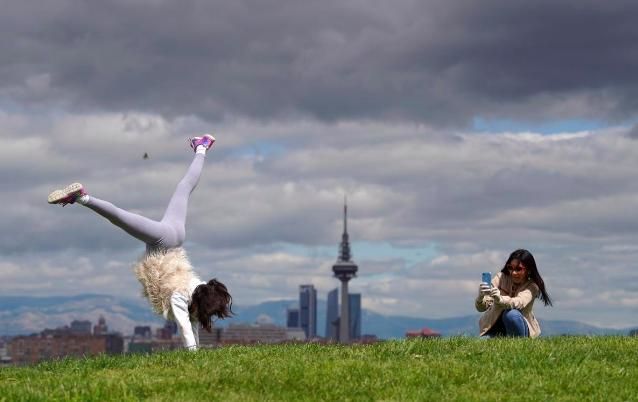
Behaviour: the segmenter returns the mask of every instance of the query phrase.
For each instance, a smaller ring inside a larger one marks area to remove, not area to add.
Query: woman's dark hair
[[[534,257],[528,250],[522,249],[518,249],[511,253],[502,270],[500,271],[505,275],[510,275],[509,266],[512,260],[518,260],[523,264],[527,271],[529,279],[533,281],[540,289],[540,293],[538,296],[545,304],[551,306],[552,302],[549,295],[546,290],[544,282],[538,270]]]
[[[192,296],[192,300],[188,307],[190,315],[196,317],[201,324],[203,328],[210,332],[212,328],[211,317],[216,316],[221,319],[232,316],[234,314],[232,310],[232,298],[224,284],[212,278],[208,283],[197,286],[193,292]]]

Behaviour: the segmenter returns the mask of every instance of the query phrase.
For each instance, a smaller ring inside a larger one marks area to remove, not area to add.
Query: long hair
[[[234,313],[232,310],[232,298],[225,285],[214,278],[207,283],[197,286],[193,292],[191,302],[188,308],[191,315],[197,318],[203,328],[210,332],[212,328],[211,317],[216,316],[221,319],[231,317]]]
[[[528,250],[522,249],[518,249],[511,253],[504,266],[501,272],[505,275],[510,275],[508,268],[512,260],[518,260],[523,263],[527,271],[528,277],[531,280],[537,285],[540,291],[538,297],[543,301],[545,306],[552,306],[552,301],[547,291],[546,291],[544,282],[538,270],[534,257]]]

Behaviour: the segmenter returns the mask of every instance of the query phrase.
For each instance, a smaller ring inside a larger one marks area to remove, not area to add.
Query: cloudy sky
[[[186,248],[202,278],[216,277],[228,285],[238,305],[296,297],[299,284],[314,283],[321,299],[339,283],[330,276],[342,230],[343,197],[347,194],[353,254],[361,275],[350,283],[353,291],[362,293],[363,306],[377,312],[434,318],[471,314],[481,272],[499,270],[512,250],[525,247],[533,253],[555,304],[551,309],[537,303],[536,314],[544,319],[573,319],[596,325],[625,328],[638,325],[638,182],[638,80],[634,79],[638,66],[638,4],[632,1],[395,0],[329,0],[318,2],[291,0],[104,0],[97,2],[73,0],[3,0],[0,15],[0,223],[0,292],[4,295],[47,295],[101,293],[130,298],[141,297],[130,266],[143,251],[143,245],[81,205],[52,206],[45,203],[49,191],[80,180],[93,195],[158,220],[193,155],[184,138],[209,131],[218,138],[190,204]]]

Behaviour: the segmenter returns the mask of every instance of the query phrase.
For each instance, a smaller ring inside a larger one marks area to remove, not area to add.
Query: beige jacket
[[[195,274],[183,248],[174,248],[166,250],[161,250],[145,254],[135,266],[135,273],[142,286],[142,293],[149,301],[155,312],[162,315],[167,319],[177,322],[185,347],[194,350],[199,346],[199,324],[196,319],[191,320],[188,309],[194,289],[201,284],[205,284]]]
[[[537,337],[541,334],[540,326],[532,311],[534,302],[540,292],[539,288],[533,281],[529,280],[517,287],[513,284],[511,276],[498,272],[492,280],[492,286],[497,287],[500,291],[502,298],[503,306],[494,304],[491,296],[478,296],[475,302],[476,310],[483,313],[479,321],[480,336],[484,336],[497,321],[504,310],[513,309],[520,310],[526,322],[529,330],[529,334],[531,338]]]

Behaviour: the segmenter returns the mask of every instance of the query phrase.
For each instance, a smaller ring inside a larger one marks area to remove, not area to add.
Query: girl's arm
[[[190,350],[197,350],[197,345],[198,343],[193,330],[193,326],[190,320],[190,317],[188,309],[188,299],[179,293],[176,292],[171,295],[171,307],[176,321],[180,329],[180,333],[184,344],[184,347]]]

